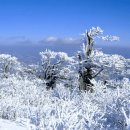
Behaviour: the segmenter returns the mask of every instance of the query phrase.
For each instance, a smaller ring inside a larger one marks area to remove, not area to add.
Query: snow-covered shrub
[[[104,69],[102,73],[96,79],[92,79],[93,87],[94,91],[91,93],[83,91],[78,90],[79,85],[78,76],[78,67],[79,63],[76,57],[69,57],[66,53],[62,52],[55,52],[48,50],[40,53],[41,57],[41,64],[31,65],[21,65],[21,63],[17,61],[17,58],[9,55],[0,54],[0,66],[1,68],[0,73],[3,74],[7,73],[9,78],[4,78],[0,75],[0,118],[6,119],[14,121],[19,121],[23,126],[27,126],[27,129],[34,130],[130,130],[130,74],[130,60],[118,55],[109,55],[97,50],[93,51],[90,58],[93,63],[101,65]],[[46,90],[46,80],[45,75],[47,70],[59,77],[56,81],[56,85],[54,89]],[[103,32],[99,27],[90,29],[91,36],[96,37]],[[104,84],[103,80],[107,80],[107,84]]]
[[[0,71],[1,75],[5,76],[3,77],[8,77],[9,73],[10,74],[16,73],[19,69],[20,71],[20,62],[18,62],[17,58],[13,56],[6,54],[0,54]]]
[[[76,77],[75,76],[74,71],[75,65],[74,67],[75,62],[73,57],[70,57],[66,54],[68,53],[60,52],[56,52],[49,50],[47,50],[43,52],[40,52],[41,58],[41,65],[39,67],[39,77],[43,79],[44,80],[46,81],[44,82],[52,82],[49,80],[53,80],[53,81],[58,83],[62,81],[67,85],[67,84],[73,80],[71,79]],[[72,78],[72,73],[73,73],[73,77]],[[55,77],[55,79],[52,78]]]
[[[106,80],[109,82],[110,85],[112,81],[113,83],[115,82],[116,84],[114,85],[115,87],[118,86],[120,81],[125,77],[130,78],[129,69],[130,71],[129,61],[122,56],[118,55],[115,55],[105,54],[101,51],[97,50],[94,50],[92,54],[92,58],[93,62],[98,64],[104,67],[102,68],[104,69],[101,74],[102,75],[97,76],[101,78],[99,79]],[[120,87],[122,87],[121,85],[120,83]]]
[[[6,119],[12,120],[23,119],[27,120],[28,126],[36,129],[43,130],[41,129],[48,130],[52,129],[59,130],[63,129],[68,130],[68,129],[75,130],[83,129],[84,130],[98,130],[108,130],[115,129],[120,130],[124,129],[129,130],[129,118],[130,110],[129,106],[130,94],[130,82],[128,78],[121,80],[119,84],[122,84],[122,88],[115,89],[107,88],[103,85],[102,81],[98,81],[93,80],[94,88],[94,93],[90,93],[80,92],[75,89],[71,90],[71,92],[69,88],[66,88],[62,82],[58,83],[55,89],[47,91],[45,88],[45,84],[43,84],[43,81],[36,77],[32,81],[26,77],[22,78],[14,76],[6,79],[1,80],[0,85],[0,117]]]

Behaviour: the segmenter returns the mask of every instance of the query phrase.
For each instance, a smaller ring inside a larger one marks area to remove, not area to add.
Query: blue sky
[[[28,39],[35,40],[42,40],[43,38],[53,36],[62,38],[63,37],[80,37],[79,34],[93,26],[100,26],[104,30],[106,34],[116,35],[120,37],[120,41],[119,44],[123,44],[125,46],[130,46],[130,0],[0,0],[0,39],[6,38],[4,39],[17,38],[19,39],[24,38],[27,42]]]

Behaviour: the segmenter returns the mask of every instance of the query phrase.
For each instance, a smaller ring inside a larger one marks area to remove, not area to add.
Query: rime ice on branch
[[[20,62],[18,62],[17,58],[12,56],[8,54],[0,54],[0,74],[2,71],[2,77],[7,78],[8,78],[9,75],[13,73],[16,73],[20,68]]]
[[[56,85],[57,81],[62,80],[67,80],[70,78],[66,77],[65,70],[66,69],[68,69],[70,72],[69,67],[70,66],[66,65],[67,61],[72,62],[73,62],[73,60],[70,56],[69,58],[68,55],[66,53],[62,52],[55,52],[48,50],[44,51],[46,52],[41,52],[40,54],[42,58],[42,67],[43,73],[42,71],[42,76],[46,83],[47,88],[46,86],[47,89],[53,88],[52,89],[56,87]]]
[[[85,90],[93,92],[93,87],[92,89],[93,84],[91,83],[91,79],[95,78],[103,69],[104,68],[100,65],[98,65],[92,62],[91,57],[91,56],[93,49],[94,42],[94,38],[102,38],[100,39],[110,41],[119,40],[119,37],[115,36],[102,36],[103,32],[103,30],[99,27],[91,27],[93,28],[88,31],[87,31],[83,34],[84,36],[84,40],[85,40],[84,44],[85,48],[84,49],[86,50],[83,50],[86,58],[84,61],[80,54],[78,54],[79,62],[79,89],[81,90]],[[93,68],[97,68],[97,67],[99,68],[98,72],[95,74],[93,74]]]

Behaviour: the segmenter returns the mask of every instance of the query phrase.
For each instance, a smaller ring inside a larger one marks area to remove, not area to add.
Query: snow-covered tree
[[[44,79],[46,83],[48,89],[51,88],[55,88],[56,86],[56,82],[58,81],[65,80],[69,80],[70,78],[69,74],[70,74],[72,70],[71,71],[72,66],[70,66],[74,63],[74,59],[73,58],[68,56],[66,53],[62,52],[56,52],[48,50],[47,50],[43,52],[40,52],[41,58],[42,56],[41,60],[42,64],[41,65],[42,68],[40,68],[40,77]]]
[[[16,73],[19,69],[20,71],[20,62],[18,62],[17,58],[13,56],[6,54],[0,54],[0,71],[1,75],[2,75],[7,78],[9,75],[10,74]]]
[[[84,41],[85,41],[83,45],[83,55],[85,56],[83,56],[80,54],[78,54],[79,62],[79,82],[80,90],[85,90],[89,91],[89,89],[92,93],[93,89],[92,90],[93,83],[92,85],[91,80],[97,76],[102,72],[104,64],[102,64],[98,62],[94,62],[95,55],[94,53],[93,46],[95,41],[93,40],[96,38],[101,38],[102,40],[106,40],[106,39],[110,41],[117,40],[118,40],[120,39],[116,36],[102,36],[103,32],[103,30],[99,27],[93,27],[88,31],[87,31],[83,34],[84,36]],[[104,80],[104,84],[106,84],[106,80]],[[95,69],[98,68],[99,70]]]

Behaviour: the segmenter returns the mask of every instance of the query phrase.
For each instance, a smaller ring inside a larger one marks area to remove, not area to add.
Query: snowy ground
[[[21,123],[15,122],[14,122],[7,120],[0,119],[0,130],[28,130],[26,125]]]

